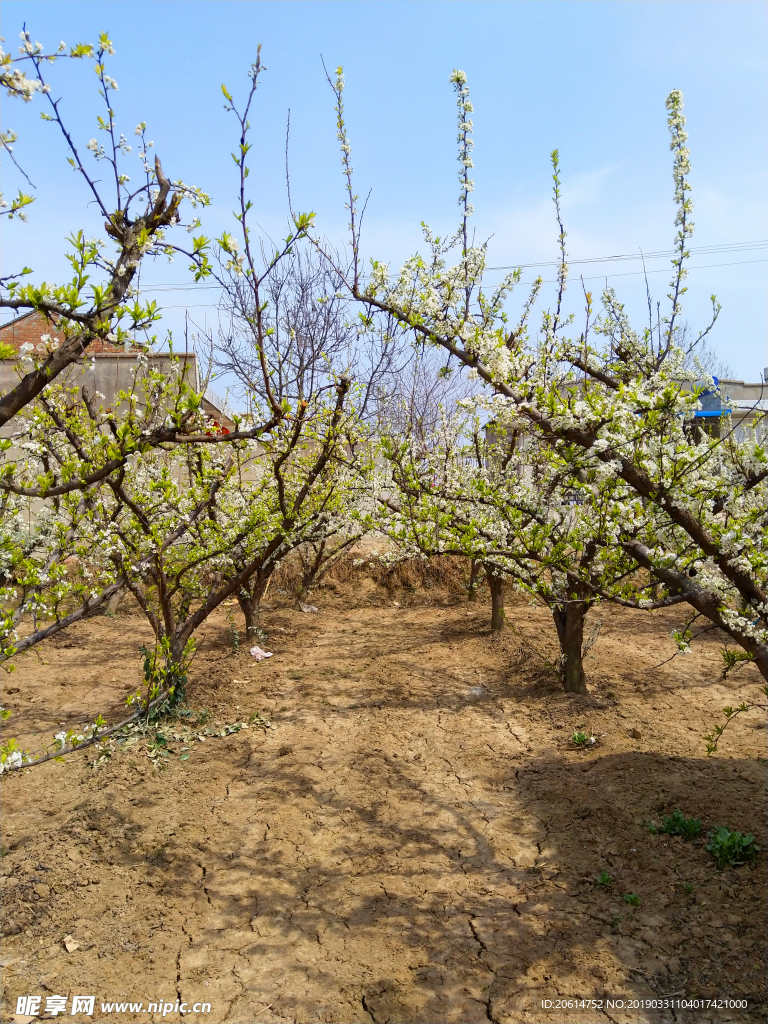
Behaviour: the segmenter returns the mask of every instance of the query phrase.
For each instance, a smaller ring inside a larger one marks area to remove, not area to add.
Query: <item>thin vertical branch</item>
[[[552,328],[552,337],[554,338],[560,324],[561,311],[563,298],[566,287],[568,272],[565,243],[566,236],[561,213],[561,199],[559,169],[559,153],[557,149],[551,152],[551,160],[553,171],[553,198],[559,230],[558,242],[560,251],[560,255],[557,278],[558,282],[558,289],[556,310]]]
[[[672,261],[674,275],[670,285],[672,290],[668,296],[672,304],[667,327],[664,355],[668,354],[673,342],[676,317],[681,310],[680,299],[683,293],[687,290],[683,284],[688,272],[684,264],[690,253],[687,248],[688,239],[692,235],[694,226],[690,220],[693,204],[689,197],[690,187],[687,176],[690,171],[690,152],[685,144],[688,137],[685,127],[686,122],[683,112],[683,98],[681,90],[672,90],[666,102],[668,114],[668,125],[671,137],[670,148],[674,152],[673,167],[673,176],[677,209],[675,223],[678,229],[675,241],[677,254]]]
[[[451,77],[457,97],[458,119],[458,135],[457,140],[459,147],[458,159],[461,165],[459,173],[460,188],[459,203],[462,210],[461,236],[462,240],[462,256],[464,263],[465,301],[465,319],[469,317],[469,309],[472,287],[469,280],[469,272],[467,264],[468,247],[468,234],[467,229],[468,219],[474,211],[468,197],[474,189],[474,182],[468,175],[474,165],[471,155],[474,144],[470,137],[473,132],[473,122],[467,115],[473,112],[473,106],[470,100],[466,73],[460,70],[454,70]]]
[[[337,66],[335,74],[335,80],[332,80],[323,61],[323,66],[328,82],[334,93],[336,101],[337,135],[342,155],[341,159],[346,186],[348,200],[347,205],[349,212],[349,224],[351,240],[353,268],[353,277],[352,292],[355,297],[359,297],[359,239],[356,212],[356,203],[358,196],[354,194],[352,180],[353,168],[351,164],[351,147],[344,117],[343,93],[345,85],[343,66]]]

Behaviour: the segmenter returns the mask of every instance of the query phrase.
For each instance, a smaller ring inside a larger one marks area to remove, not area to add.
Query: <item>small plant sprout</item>
[[[689,841],[697,838],[701,831],[702,824],[701,819],[692,817],[688,818],[679,810],[675,810],[671,815],[662,815],[662,824],[658,825],[652,822],[648,826],[650,832],[654,834],[663,833],[676,836],[680,836]]]
[[[610,876],[606,870],[602,870],[595,880],[596,884],[603,887],[608,887],[612,885],[614,880]]]
[[[231,608],[228,608],[226,614],[228,642],[232,655],[238,655],[240,648],[240,635]]]
[[[706,742],[707,755],[716,752],[720,738],[727,727],[739,714],[757,709],[765,711],[768,707],[768,703],[755,701],[750,703],[743,702],[735,708],[729,706],[722,709],[726,719],[724,725],[715,725],[712,731],[703,737]],[[768,698],[768,685],[761,687],[761,692]]]
[[[640,897],[635,893],[622,893],[621,898],[630,906],[640,906],[641,902]]]
[[[571,739],[575,746],[582,748],[588,748],[593,746],[597,743],[597,739],[593,734],[582,732],[580,727],[572,734]]]
[[[714,860],[717,868],[721,870],[730,865],[739,866],[756,857],[762,848],[756,844],[752,834],[744,835],[740,832],[731,830],[727,827],[716,826],[708,835],[709,841],[706,848]]]
[[[726,646],[720,651],[723,661],[722,679],[725,679],[731,670],[735,669],[739,665],[743,663],[753,661],[754,657],[752,653],[744,651],[739,651],[731,650]]]
[[[272,727],[269,721],[263,718],[259,711],[255,711],[248,717],[248,725],[254,726],[265,729]]]
[[[140,651],[144,658],[143,671],[146,689],[146,694],[143,698],[141,689],[126,698],[126,705],[135,706],[148,715],[156,718],[164,712],[183,702],[188,678],[187,674],[196,650],[196,644],[193,638],[189,638],[178,661],[173,658],[169,638],[163,636],[152,651],[142,644]],[[154,702],[162,700],[160,707],[154,706]]]

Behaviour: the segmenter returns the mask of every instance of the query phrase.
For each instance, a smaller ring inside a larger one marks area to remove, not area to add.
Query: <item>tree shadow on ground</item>
[[[752,969],[763,951],[765,928],[757,898],[765,879],[765,855],[754,866],[717,872],[700,841],[691,843],[648,832],[642,822],[678,805],[708,826],[716,823],[765,833],[755,798],[759,784],[752,761],[710,762],[632,752],[569,764],[554,756],[537,758],[512,773],[491,761],[475,767],[474,787],[449,786],[417,762],[376,749],[348,750],[322,769],[271,744],[232,775],[231,749],[206,753],[180,791],[181,780],[166,778],[119,810],[93,795],[74,815],[112,871],[128,872],[137,900],[123,914],[140,919],[148,899],[157,908],[183,908],[185,937],[180,937],[179,983],[186,997],[200,994],[203,976],[214,979],[229,1003],[225,1020],[367,1020],[396,1022],[576,1020],[543,1013],[540,1000],[567,996],[656,998],[675,993],[762,997],[762,977]],[[702,1016],[677,1012],[653,1020],[700,1021]],[[757,1008],[751,1014],[707,1017],[713,1020],[761,1019]],[[621,893],[637,893],[640,906],[627,905]],[[606,887],[595,883],[602,870],[612,879]],[[453,772],[465,777],[468,766],[455,764]]]
[[[116,971],[126,999],[167,988],[190,1000],[211,998],[221,1022],[408,1022],[608,1020],[605,1015],[549,1012],[540,1001],[560,997],[752,996],[752,1010],[710,1014],[711,1021],[764,1020],[765,851],[754,865],[716,871],[701,839],[692,843],[648,831],[645,823],[679,807],[709,828],[718,823],[756,834],[765,849],[764,769],[747,758],[710,761],[655,752],[598,750],[583,756],[550,747],[537,754],[509,713],[509,702],[528,704],[527,726],[553,703],[586,711],[602,705],[596,696],[569,699],[505,663],[505,646],[473,636],[463,640],[465,663],[445,660],[446,624],[378,622],[374,637],[342,624],[330,639],[307,624],[314,641],[248,682],[250,700],[285,686],[287,669],[300,665],[313,689],[305,698],[297,685],[288,712],[265,734],[244,733],[198,746],[192,759],[155,774],[136,750],[95,770],[76,762],[44,767],[10,782],[13,885],[7,886],[4,912],[10,918],[28,907],[33,927],[60,933],[82,919],[93,932],[90,946],[46,976],[51,990],[113,985]],[[342,686],[334,668],[334,644],[348,661],[364,648],[377,656],[347,679],[343,706],[329,707]],[[193,690],[202,698],[213,672],[230,681],[238,660],[200,665]],[[652,1016],[612,1015],[613,1020],[701,1021],[701,1010],[662,1010]],[[17,984],[38,985],[40,961],[32,958]],[[491,697],[471,696],[479,666]]]

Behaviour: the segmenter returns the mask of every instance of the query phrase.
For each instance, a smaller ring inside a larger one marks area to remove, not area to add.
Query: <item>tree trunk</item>
[[[468,591],[468,601],[475,603],[477,600],[477,594],[476,590],[477,582],[482,566],[481,562],[472,558],[471,563],[470,577]]]
[[[492,603],[491,624],[492,631],[499,631],[503,630],[505,621],[504,606],[504,577],[486,566],[486,574],[491,594]]]
[[[237,600],[245,619],[246,638],[249,642],[253,642],[259,627],[259,620],[260,604],[265,594],[274,569],[270,568],[267,572],[259,571],[246,582],[236,594]]]
[[[237,596],[238,603],[243,614],[245,622],[246,639],[251,642],[256,634],[259,624],[259,609],[261,597],[261,587],[253,593],[238,593]]]
[[[302,566],[302,579],[296,596],[297,602],[302,602],[316,581],[324,562],[327,545],[327,538],[318,545],[314,543],[309,543],[310,553],[305,552],[300,546],[297,550]]]
[[[179,639],[177,635],[171,639],[170,650],[170,658],[166,660],[166,668],[173,672],[180,670],[184,660],[184,651],[186,646],[186,642]]]
[[[175,705],[185,700],[187,681],[185,667],[185,659],[186,639],[182,639],[179,631],[170,638],[170,657],[165,661],[166,677],[165,682],[168,687],[173,689],[168,698],[171,705]]]
[[[591,603],[582,601],[570,601],[563,606],[554,607],[552,611],[560,645],[562,664],[562,678],[565,691],[569,693],[583,694],[587,693],[582,656],[584,625],[586,615]]]
[[[115,615],[118,607],[125,594],[125,589],[120,589],[110,597],[107,603],[104,614],[107,615]]]

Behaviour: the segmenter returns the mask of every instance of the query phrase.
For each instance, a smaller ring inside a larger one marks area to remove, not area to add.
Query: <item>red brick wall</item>
[[[55,330],[42,314],[37,311],[33,311],[10,322],[0,326],[0,342],[11,345],[18,351],[22,344],[29,343],[36,347],[40,342],[41,336],[47,334],[61,343],[64,339],[63,332]],[[114,345],[96,338],[88,347],[89,354],[97,355],[101,353],[120,354],[125,352],[122,346]],[[134,352],[139,350],[134,347],[130,351]]]

